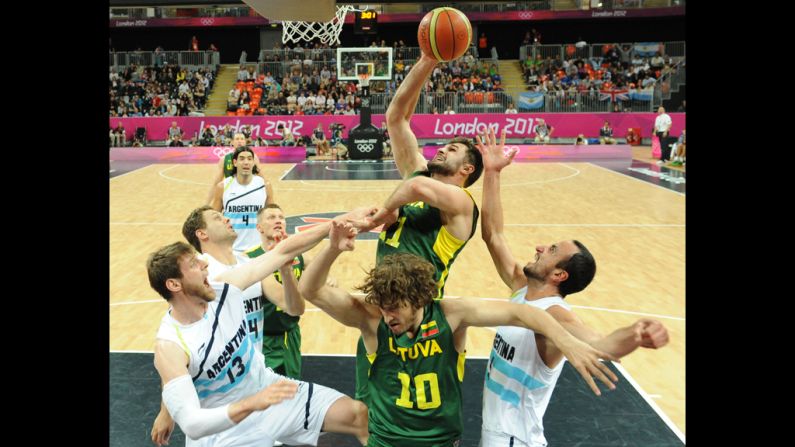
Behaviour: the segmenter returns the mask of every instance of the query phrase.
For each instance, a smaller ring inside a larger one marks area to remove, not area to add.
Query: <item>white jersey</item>
[[[280,377],[265,367],[263,353],[255,348],[253,340],[248,334],[248,326],[243,305],[243,292],[233,285],[221,284],[220,290],[214,285],[216,292],[216,299],[210,303],[202,319],[186,326],[172,318],[170,310],[164,315],[156,338],[172,341],[180,345],[189,357],[188,371],[192,378],[202,408],[213,408],[234,402],[255,393]]]
[[[209,303],[203,318],[186,326],[172,318],[170,309],[163,317],[156,339],[171,341],[182,347],[189,357],[188,370],[199,398],[201,408],[214,408],[235,402],[253,394],[279,380],[293,380],[277,374],[265,366],[262,350],[255,349],[253,339],[248,336],[246,315],[243,304],[243,291],[230,284],[221,284],[219,288],[213,285],[217,295],[215,300]],[[276,438],[290,444],[316,444],[326,413],[332,404],[344,395],[330,388],[306,382],[296,381],[299,385],[296,396],[261,411],[256,411],[239,423],[224,431],[195,440],[186,436],[186,447],[223,447],[227,446],[250,447],[270,446]]]
[[[495,337],[485,378],[483,396],[483,431],[499,433],[513,437],[533,447],[542,447],[547,445],[543,432],[543,417],[556,383],[561,373],[565,361],[561,361],[552,369],[545,365],[538,352],[534,331],[520,327],[500,326]],[[529,301],[523,299],[528,289],[524,287],[514,293],[510,302],[530,305],[543,310],[556,305],[571,310],[561,297],[555,296]]]
[[[263,306],[265,298],[263,293],[261,284],[258,282],[243,291],[243,302],[246,315],[248,332],[255,344],[255,348],[258,352],[262,352],[263,340],[263,333],[264,313]],[[210,255],[205,253],[203,256],[208,263],[208,281],[215,290],[219,297],[224,284],[212,280],[222,273],[252,260],[244,255],[234,254],[237,261],[236,265],[226,265],[217,260]]]
[[[266,204],[267,194],[264,179],[256,174],[248,185],[242,185],[237,181],[236,176],[227,177],[224,181],[223,196],[223,215],[230,219],[232,227],[238,235],[232,248],[235,252],[240,253],[261,243],[260,235],[256,228],[257,218],[257,212]]]

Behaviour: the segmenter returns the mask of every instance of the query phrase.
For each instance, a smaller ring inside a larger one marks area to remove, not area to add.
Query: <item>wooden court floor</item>
[[[584,291],[566,298],[586,324],[605,334],[644,317],[657,318],[667,326],[672,341],[659,351],[639,350],[622,360],[624,371],[684,434],[685,430],[685,195],[587,163],[516,163],[502,172],[502,195],[507,237],[515,255],[524,264],[533,257],[535,245],[577,238],[589,248],[597,262],[597,274],[592,284]],[[180,226],[191,210],[204,204],[214,166],[197,164],[156,164],[110,179],[110,288],[109,293],[110,347],[111,351],[151,351],[159,322],[168,305],[148,285],[144,264],[149,253],[164,245],[182,239]],[[280,181],[293,164],[266,164],[263,169],[272,181],[275,199],[289,216],[313,213],[344,211],[360,205],[381,204],[399,182],[391,180],[324,181]],[[505,299],[509,292],[499,279],[479,231],[457,258],[446,285],[447,295],[480,299]],[[301,322],[304,354],[354,354],[357,335],[309,304]],[[354,252],[343,254],[331,270],[341,287],[352,289],[374,263],[376,241],[360,240]],[[487,357],[495,330],[478,327],[469,331],[467,357]],[[481,180],[470,188],[477,202],[481,202]],[[307,254],[311,257],[324,246],[325,241]],[[632,386],[624,381],[617,386]]]

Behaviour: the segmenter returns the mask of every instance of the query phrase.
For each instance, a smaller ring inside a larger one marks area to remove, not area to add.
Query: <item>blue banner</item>
[[[519,94],[518,105],[518,109],[526,109],[533,110],[540,109],[544,107],[544,94],[541,92],[523,92]]]
[[[653,89],[647,89],[645,90],[630,91],[629,95],[630,99],[635,100],[648,101],[652,100],[653,94]]]
[[[659,50],[660,46],[660,42],[647,42],[643,43],[636,43],[634,46],[634,54],[643,57],[651,57],[656,55]]]

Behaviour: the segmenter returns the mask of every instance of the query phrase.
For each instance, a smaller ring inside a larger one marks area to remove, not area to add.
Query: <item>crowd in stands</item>
[[[111,66],[109,75],[110,117],[178,116],[201,116],[214,83],[216,73],[216,69],[199,69],[195,71],[176,65],[166,64],[143,67],[133,64],[121,71],[115,71]]]
[[[618,91],[628,94],[635,92],[653,93],[656,82],[674,72],[676,68],[673,60],[659,52],[651,58],[636,55],[631,45],[603,45],[601,57],[588,58],[576,57],[576,49],[574,45],[566,46],[566,52],[570,57],[563,60],[559,56],[543,58],[538,52],[534,59],[531,54],[522,64],[523,76],[529,90],[537,92],[553,93],[559,96],[569,93],[588,93],[595,96],[601,91]],[[616,107],[621,102],[615,101]]]
[[[329,45],[310,42],[305,49],[301,44],[284,48],[277,44],[273,51],[263,52],[259,58],[264,67],[275,67],[268,62],[278,62],[278,67],[285,66],[283,73],[272,71],[259,74],[253,65],[241,65],[237,75],[237,83],[229,92],[227,100],[227,115],[348,115],[357,114],[361,106],[361,99],[357,93],[360,88],[355,81],[341,81],[337,79],[336,52],[328,51]],[[434,71],[425,88],[426,93],[458,93],[503,91],[501,76],[496,64],[477,60],[471,50],[459,60],[448,63],[441,63]],[[392,78],[387,81],[372,81],[369,88],[372,93],[395,93],[415,60],[404,58],[408,52],[403,41],[394,42]],[[385,72],[387,68],[375,61],[375,75]],[[387,46],[385,40],[372,42],[372,47]],[[349,64],[342,60],[343,68]]]

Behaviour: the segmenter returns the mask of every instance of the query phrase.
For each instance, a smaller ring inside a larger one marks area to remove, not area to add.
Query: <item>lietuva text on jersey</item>
[[[423,357],[430,357],[436,354],[441,354],[443,351],[435,339],[426,340],[424,343],[417,343],[408,348],[404,347],[397,347],[396,349],[390,336],[389,341],[389,348],[391,352],[398,356],[400,356],[403,361],[406,361],[407,353],[409,359],[417,359],[420,354]]]
[[[498,354],[509,362],[513,360],[515,352],[515,348],[503,340],[499,333],[497,333],[494,340],[493,348]]]
[[[236,352],[244,338],[247,337],[247,331],[245,321],[238,329],[234,337],[227,344],[222,354],[218,356],[218,358],[214,364],[207,370],[207,374],[210,379],[214,379],[219,373],[221,373],[226,364],[232,359],[232,354]]]

